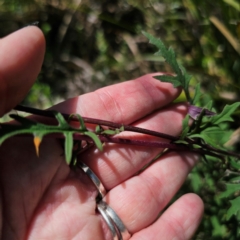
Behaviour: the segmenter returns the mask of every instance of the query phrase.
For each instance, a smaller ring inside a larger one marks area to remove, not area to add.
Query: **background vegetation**
[[[88,92],[103,86],[130,79],[152,72],[161,71],[171,71],[168,65],[159,57],[152,55],[156,50],[141,33],[142,30],[162,39],[167,46],[172,46],[178,56],[178,60],[193,76],[192,83],[201,82],[202,90],[208,98],[214,100],[214,107],[220,111],[225,104],[240,101],[240,24],[240,3],[236,0],[220,0],[216,1],[204,0],[128,0],[123,1],[113,0],[94,1],[87,0],[0,0],[0,38],[26,25],[39,21],[39,26],[45,34],[47,47],[45,58],[41,73],[23,104],[44,108],[67,98]],[[221,191],[225,189],[224,181],[229,178],[229,170],[227,164],[216,162],[200,162],[189,176],[184,186],[179,192],[177,197],[187,192],[194,192],[201,196],[205,204],[205,211],[204,218],[200,227],[193,239],[240,239],[240,214],[237,210],[230,218],[228,213],[232,197],[236,200],[240,193],[236,191],[224,197]],[[228,145],[235,150],[239,149],[240,116],[238,111],[234,117],[235,121],[229,127],[234,131]]]

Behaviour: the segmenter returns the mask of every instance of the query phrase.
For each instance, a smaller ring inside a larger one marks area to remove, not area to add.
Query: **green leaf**
[[[174,143],[179,144],[183,144],[188,145],[189,143],[187,141],[183,140],[179,139],[181,140],[178,140],[174,141]]]
[[[173,84],[173,85],[175,88],[178,87],[182,86],[182,83],[177,79],[179,78],[171,76],[166,75],[160,76],[153,77],[163,82],[167,82]]]
[[[230,161],[230,165],[234,168],[238,170],[240,170],[240,162],[231,158]]]
[[[186,71],[184,67],[177,63],[176,58],[174,51],[171,47],[167,49],[161,40],[156,38],[150,34],[145,32],[142,33],[149,39],[150,43],[154,44],[158,49],[159,50],[156,54],[156,55],[160,55],[165,58],[166,62],[170,65],[176,74],[177,75],[176,77],[168,76],[164,76],[164,78],[161,76],[156,76],[155,78],[159,79],[165,82],[169,82],[173,84],[174,87],[183,87],[183,89],[185,93],[187,99],[191,102],[191,98],[189,92],[189,84],[191,77],[190,75],[186,73]]]
[[[62,128],[66,128],[66,129],[70,128],[70,126],[63,116],[60,112],[53,111],[53,113],[55,117],[58,121],[60,127],[61,126]]]
[[[192,100],[192,105],[196,105],[198,102],[202,94],[200,90],[200,84],[199,82],[196,86],[194,96]]]
[[[226,219],[228,220],[234,215],[235,215],[239,214],[240,206],[240,196],[236,197],[235,199],[231,200],[230,199],[231,206],[228,210],[226,215]]]
[[[67,133],[64,133],[65,139],[65,149],[64,147],[65,152],[65,156],[67,164],[70,164],[72,158],[73,144],[73,133],[69,132],[65,132]]]
[[[236,184],[228,183],[226,185],[226,190],[219,195],[220,198],[226,198],[231,196],[238,191],[240,191],[240,184]]]
[[[95,132],[98,134],[100,134],[103,129],[102,128],[100,125],[97,125],[95,129]]]
[[[237,102],[231,105],[226,105],[221,113],[212,117],[213,118],[210,118],[211,123],[217,125],[223,122],[229,121],[233,121],[233,120],[231,116],[236,110],[240,105],[240,102]]]
[[[118,134],[123,131],[124,131],[124,126],[119,127],[121,128],[111,129],[106,129],[104,130],[101,126],[97,125],[95,129],[95,131],[97,134],[101,134],[112,135]]]
[[[190,127],[189,126],[189,120],[190,116],[187,114],[185,118],[183,119],[182,124],[182,128],[181,139],[184,139],[187,135],[189,131]]]
[[[100,140],[96,134],[92,132],[88,131],[83,131],[85,125],[81,125],[80,129],[74,128],[69,125],[61,113],[53,112],[59,124],[60,125],[48,125],[36,122],[30,119],[26,118],[16,115],[12,115],[12,119],[13,118],[21,124],[0,124],[0,145],[7,139],[13,136],[23,134],[32,134],[34,137],[34,143],[37,155],[39,154],[39,146],[41,142],[43,137],[48,134],[59,133],[63,134],[65,138],[65,150],[66,162],[69,164],[72,158],[73,144],[73,134],[78,133],[86,135],[90,137],[94,142],[99,149],[102,150],[102,144]],[[82,121],[80,115],[78,118],[80,122]],[[119,132],[119,128],[115,131]]]
[[[102,130],[101,134],[112,135],[114,135],[118,133],[116,130],[107,129],[103,131]]]
[[[204,107],[204,109],[212,110],[213,102],[211,99]]]
[[[0,129],[0,145],[7,139],[16,135],[24,134],[28,134],[39,135],[40,133],[41,132],[42,137],[45,133],[46,135],[46,128],[44,127],[45,125],[17,115],[11,115],[11,117],[20,123],[22,124],[20,125],[14,124],[0,124],[1,128]],[[39,130],[40,128],[41,130],[40,132]]]
[[[184,90],[187,91],[188,91],[189,85],[190,79],[191,81],[192,76],[186,72],[186,70],[182,65],[178,63],[179,67],[181,70],[181,76],[180,74],[181,78],[181,81],[183,85]]]
[[[69,116],[69,120],[71,120],[71,118],[76,117],[78,120],[80,124],[80,125],[79,129],[83,131],[86,131],[87,129],[85,125],[85,123],[82,117],[80,116],[82,115],[76,114],[72,114]]]
[[[221,128],[217,126],[213,126],[205,129],[200,133],[190,135],[189,137],[194,138],[199,138],[203,139],[206,143],[211,145],[215,147],[219,147],[219,146],[224,144],[226,142],[223,142],[223,134],[225,137],[227,133],[229,137],[230,135],[230,131],[229,133],[221,129]],[[225,141],[225,138],[224,139]]]
[[[179,67],[178,63],[177,63],[175,54],[173,49],[171,48],[167,49],[161,40],[156,38],[150,34],[146,32],[143,32],[144,35],[149,39],[150,43],[151,43],[156,46],[159,50],[156,54],[157,55],[163,56],[165,59],[170,65],[173,69],[177,75],[182,75],[181,69]]]
[[[124,126],[122,125],[119,129],[120,132],[123,132],[124,130]]]
[[[83,135],[86,135],[90,137],[92,139],[99,150],[102,151],[103,149],[102,143],[99,138],[95,133],[88,131],[83,133],[85,134]]]
[[[227,232],[227,229],[225,225],[221,224],[219,218],[215,215],[214,215],[210,217],[210,220],[213,227],[212,235],[210,236],[216,237],[225,236]]]

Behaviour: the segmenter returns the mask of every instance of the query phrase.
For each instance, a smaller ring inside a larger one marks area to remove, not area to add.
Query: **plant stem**
[[[169,140],[172,142],[150,141],[129,139],[116,137],[115,135],[114,137],[104,134],[98,134],[99,138],[102,142],[117,143],[122,144],[135,145],[149,147],[168,148],[173,150],[184,151],[189,151],[195,152],[202,155],[208,155],[223,159],[223,155],[228,156],[232,156],[240,159],[240,154],[220,149],[213,147],[208,144],[201,142],[197,139],[187,138],[183,139],[188,142],[188,145],[179,143],[175,143],[173,142],[179,140],[179,137],[177,137],[163,133],[158,132],[129,125],[125,125],[108,121],[98,119],[82,117],[83,121],[86,123],[94,124],[102,126],[106,126],[110,128],[116,129],[124,128],[124,131],[128,131],[140,133],[149,135]],[[53,111],[49,110],[42,110],[24,106],[19,105],[14,108],[16,110],[22,111],[36,115],[53,118],[55,118]],[[74,134],[74,139],[79,140],[84,140],[88,142],[92,142],[92,139],[86,136],[79,134]],[[75,115],[70,118],[70,114],[61,113],[66,120],[75,121],[80,121]],[[201,148],[194,148],[193,145],[197,145]]]
[[[103,126],[107,126],[111,128],[119,128],[124,127],[124,131],[138,132],[139,133],[145,134],[162,138],[175,141],[179,139],[179,137],[177,137],[163,133],[158,132],[150,130],[132,126],[128,125],[125,125],[108,121],[97,119],[92,118],[82,117],[85,123],[89,123]],[[17,110],[22,111],[36,115],[47,117],[56,118],[51,110],[42,110],[24,106],[20,105],[18,105],[13,109]],[[70,114],[61,113],[66,120],[68,120],[70,116]],[[76,116],[71,116],[71,121],[79,121]]]

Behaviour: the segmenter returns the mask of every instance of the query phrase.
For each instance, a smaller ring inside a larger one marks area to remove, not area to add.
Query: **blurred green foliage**
[[[161,0],[130,0],[126,1],[114,0],[93,1],[88,0],[0,0],[0,38],[32,22],[39,21],[39,26],[45,34],[47,47],[42,71],[24,103],[36,107],[45,108],[57,102],[110,84],[135,78],[147,73],[159,71],[171,71],[170,67],[160,57],[152,55],[156,50],[141,33],[142,30],[162,39],[168,46],[172,46],[176,53],[179,61],[193,77],[192,85],[201,82],[202,90],[208,98],[214,100],[214,106],[219,112],[226,105],[240,100],[240,52],[239,35],[240,8],[238,0],[222,0],[216,1],[204,0]],[[201,226],[193,239],[240,239],[240,214],[231,215],[231,211],[240,203],[238,196],[240,191],[236,191],[225,197],[220,196],[225,187],[224,181],[229,178],[230,163],[223,164],[218,161],[201,162],[193,169],[184,185],[176,196],[178,197],[187,192],[194,192],[201,196],[205,204],[205,213]],[[239,149],[239,124],[240,120],[239,111],[234,117],[235,121],[229,127],[233,130],[237,129],[233,134],[228,146],[233,149]]]

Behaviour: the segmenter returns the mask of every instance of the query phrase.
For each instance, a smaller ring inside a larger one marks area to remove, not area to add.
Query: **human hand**
[[[4,142],[0,149],[0,184],[1,238],[5,240],[42,239],[111,239],[111,234],[100,214],[96,213],[96,199],[97,191],[87,175],[80,170],[76,171],[71,170],[65,162],[62,149],[58,140],[45,138],[40,147],[40,156],[37,158],[31,138],[18,136]],[[79,156],[79,160],[87,164],[99,178],[107,190],[104,200],[119,216],[132,236],[130,239],[190,239],[200,222],[203,210],[203,204],[200,198],[194,194],[184,195],[173,204],[157,219],[158,215],[165,207],[181,186],[197,159],[193,154],[172,152],[164,155],[139,174],[135,174],[140,170],[158,154],[161,150],[154,148],[112,144],[105,144],[103,153],[93,148]],[[144,128],[175,135],[180,134],[182,121],[187,111],[187,107],[183,104],[169,104],[180,94],[178,89],[173,88],[171,84],[159,82],[150,75],[146,75],[135,80],[107,87],[66,101],[52,108],[65,113],[78,113],[83,116],[101,119],[126,124],[130,124]],[[43,35],[37,27],[27,27],[0,40],[0,71],[1,75],[0,82],[1,114],[11,109],[22,100],[39,72],[43,60],[45,44]],[[142,135],[124,133],[125,136],[141,138]]]

